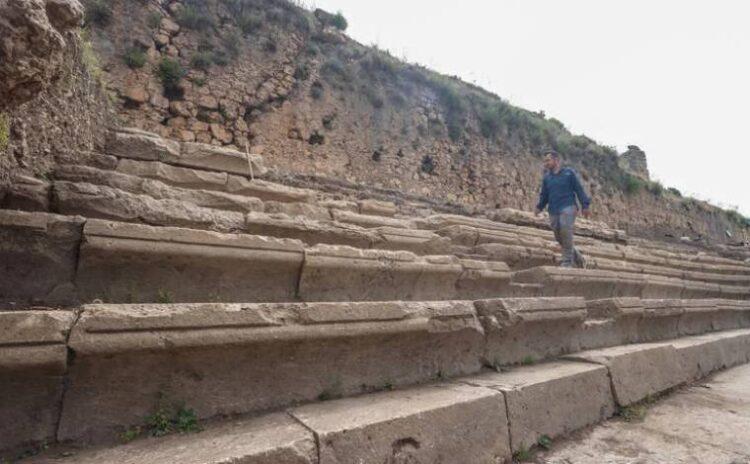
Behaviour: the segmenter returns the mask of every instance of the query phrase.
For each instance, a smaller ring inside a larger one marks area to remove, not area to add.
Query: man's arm
[[[547,185],[544,179],[543,179],[540,193],[538,202],[535,211],[537,215],[542,212],[548,203],[549,199],[549,194],[548,190]]]
[[[589,214],[589,209],[591,201],[584,189],[578,177],[578,175],[574,170],[573,181],[573,188],[578,200],[581,204],[584,217],[587,217]]]

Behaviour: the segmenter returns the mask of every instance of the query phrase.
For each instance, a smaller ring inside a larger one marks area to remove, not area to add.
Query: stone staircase
[[[585,221],[577,239],[590,264],[588,269],[558,269],[552,234],[525,213],[503,210],[489,218],[444,213],[425,200],[352,196],[350,190],[322,185],[304,189],[269,180],[283,177],[265,168],[260,157],[206,145],[170,141],[130,128],[112,133],[104,154],[87,154],[78,165],[62,159],[50,180],[22,179],[0,197],[0,367],[0,458],[48,444],[55,445],[28,462],[133,463],[500,463],[546,436],[553,438],[612,416],[619,409],[726,367],[750,361],[750,264],[709,253],[691,253],[641,241],[633,245],[623,232]],[[184,405],[206,425],[203,432],[115,445],[117,438],[139,426],[164,403]]]

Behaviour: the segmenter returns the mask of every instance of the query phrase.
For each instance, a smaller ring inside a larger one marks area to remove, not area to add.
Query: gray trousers
[[[576,206],[570,206],[561,210],[559,214],[550,214],[550,225],[557,241],[561,245],[562,251],[561,267],[583,267],[584,263],[583,257],[580,253],[574,246],[574,228],[577,212]]]

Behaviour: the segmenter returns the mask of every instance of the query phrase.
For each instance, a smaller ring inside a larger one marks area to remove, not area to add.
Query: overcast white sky
[[[333,12],[341,10],[349,22],[348,35],[367,45],[377,44],[395,55],[485,87],[514,104],[560,119],[573,133],[582,133],[621,152],[631,143],[646,151],[652,177],[694,196],[725,207],[738,206],[741,212],[750,217],[750,69],[750,0],[493,0],[315,0],[307,3]]]

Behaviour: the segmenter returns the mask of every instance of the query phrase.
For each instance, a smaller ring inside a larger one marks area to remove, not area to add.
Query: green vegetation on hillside
[[[9,143],[10,137],[10,122],[8,117],[5,113],[0,113],[0,154],[4,152],[7,148]]]

